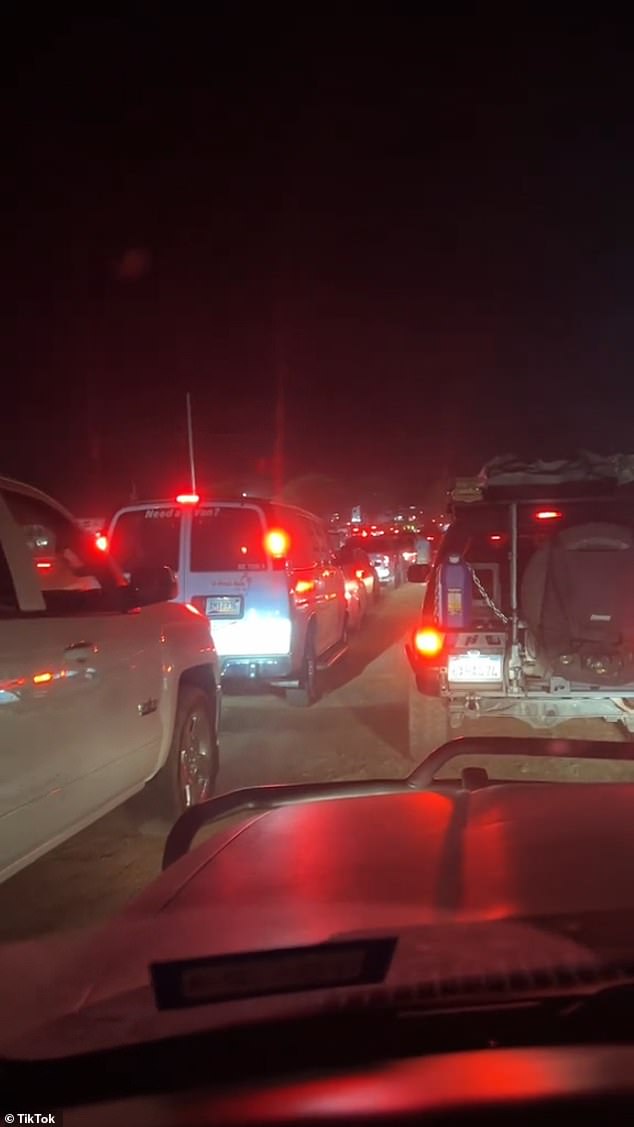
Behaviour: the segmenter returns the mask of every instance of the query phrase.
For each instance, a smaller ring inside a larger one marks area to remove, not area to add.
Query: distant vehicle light
[[[502,541],[502,535],[500,534],[492,534],[489,538],[490,542],[494,543],[498,543]]]
[[[33,675],[33,681],[34,685],[50,683],[53,679],[53,672],[43,672]]]
[[[295,595],[302,595],[307,594],[314,590],[315,584],[313,580],[300,580],[295,583],[294,589]]]
[[[422,627],[417,630],[414,637],[414,642],[415,648],[419,654],[428,657],[433,657],[438,655],[442,650],[444,643],[444,635],[432,627]]]
[[[104,534],[98,534],[95,539],[95,544],[98,550],[105,553],[108,549],[108,537]]]
[[[36,562],[36,568],[39,570],[50,570],[53,566],[51,562],[47,561],[40,560]]]
[[[535,513],[535,519],[540,521],[555,520],[561,519],[563,517],[563,513],[558,510],[540,510]]]
[[[366,577],[366,573],[364,569],[356,569],[355,574],[357,579],[362,580]]]
[[[197,505],[200,500],[200,496],[196,493],[182,493],[176,496],[176,502],[181,505]]]
[[[279,559],[285,557],[288,553],[290,545],[290,540],[288,535],[285,531],[278,529],[273,529],[268,532],[265,538],[265,547],[267,552],[273,557]]]

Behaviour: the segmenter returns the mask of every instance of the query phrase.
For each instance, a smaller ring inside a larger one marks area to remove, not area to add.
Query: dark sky
[[[184,394],[193,392],[201,477],[208,488],[224,480],[255,480],[273,453],[276,373],[281,362],[287,374],[286,474],[329,473],[351,488],[379,475],[395,493],[412,492],[447,469],[475,471],[484,457],[507,450],[555,456],[575,448],[632,449],[634,190],[632,40],[624,27],[576,19],[565,27],[464,21],[457,13],[447,25],[405,18],[405,6],[379,4],[372,22],[367,5],[302,8],[215,3],[206,23],[182,5],[162,19],[149,4],[106,19],[26,16],[8,47],[3,108],[2,306],[5,381],[0,426],[3,471],[36,482],[83,510],[118,503],[134,483],[143,493],[162,494],[186,482]]]

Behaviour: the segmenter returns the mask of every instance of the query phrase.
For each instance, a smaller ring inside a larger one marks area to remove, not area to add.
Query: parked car
[[[113,555],[126,575],[139,566],[167,564],[178,574],[178,601],[194,605],[208,618],[220,660],[223,680],[244,679],[285,688],[289,702],[303,706],[313,704],[320,695],[319,672],[344,656],[347,646],[348,616],[343,573],[335,561],[324,524],[314,515],[296,507],[253,498],[243,499],[201,500],[197,495],[184,494],[174,500],[140,503],[125,507],[114,515],[107,537]]]
[[[97,549],[94,534],[82,529],[65,509],[35,488],[0,478],[0,877],[3,881],[150,783],[157,807],[170,818],[213,793],[218,767],[218,738],[221,698],[220,669],[206,619],[194,609],[169,601],[175,590],[174,576],[165,567],[134,571],[127,582],[107,552]]]

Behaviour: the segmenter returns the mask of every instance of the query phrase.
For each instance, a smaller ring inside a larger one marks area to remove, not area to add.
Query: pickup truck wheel
[[[447,705],[442,699],[422,694],[415,685],[411,685],[409,696],[409,758],[417,764],[422,763],[433,751],[451,738]]]
[[[215,710],[208,694],[195,686],[182,685],[179,694],[171,748],[165,765],[150,784],[163,814],[172,819],[176,818],[187,808],[205,800],[213,795],[219,764],[218,735]]]
[[[287,689],[286,696],[287,702],[295,707],[308,707],[317,702],[320,696],[320,689],[313,629],[308,634],[300,675],[298,688]]]

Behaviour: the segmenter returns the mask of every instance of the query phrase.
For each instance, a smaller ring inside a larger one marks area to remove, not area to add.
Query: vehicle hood
[[[148,969],[155,962],[320,943],[359,935],[397,938],[397,949],[384,986],[509,972],[605,961],[630,938],[634,896],[631,874],[634,860],[634,785],[586,785],[510,784],[473,792],[414,792],[300,803],[248,815],[171,866],[119,915],[91,933],[11,945],[0,949],[0,1008],[4,1016],[0,1052],[22,1056],[61,1055],[230,1022],[254,1019],[324,1005],[324,990],[171,1011],[156,1010]],[[588,943],[580,923],[587,914],[621,922],[621,933],[599,931]]]

